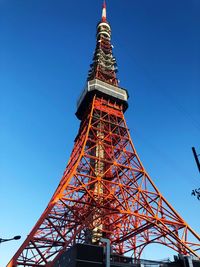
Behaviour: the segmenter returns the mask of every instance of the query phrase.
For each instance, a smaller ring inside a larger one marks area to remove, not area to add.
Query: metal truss
[[[9,267],[20,266],[52,266],[63,252],[76,243],[99,243],[102,237],[109,238],[115,253],[125,255],[132,252],[135,258],[139,259],[144,248],[151,243],[159,243],[166,246],[183,255],[192,255],[200,258],[198,253],[200,249],[200,238],[180,216],[161,194],[145,170],[134,148],[123,114],[122,107],[114,102],[103,99],[94,96],[80,127],[69,162],[57,189],[44,212],[20,248],[7,266]]]

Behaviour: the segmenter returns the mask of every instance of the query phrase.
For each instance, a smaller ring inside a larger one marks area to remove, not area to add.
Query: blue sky
[[[4,267],[30,231],[47,205],[59,182],[68,160],[73,146],[73,142],[78,130],[79,122],[75,116],[76,102],[84,86],[95,46],[96,25],[101,15],[101,0],[68,1],[64,0],[0,0],[1,33],[0,52],[0,141],[0,201],[1,205],[0,238],[7,238],[21,234],[22,240],[2,243],[0,247],[0,266]],[[200,186],[200,178],[191,151],[193,145],[200,154],[200,49],[200,16],[200,2],[196,0],[170,0],[166,1],[154,0],[109,0],[107,4],[108,19],[112,27],[112,41],[119,68],[120,85],[129,91],[129,108],[125,114],[134,144],[145,168],[161,192],[186,221],[200,234],[199,220],[200,202],[190,195],[192,189]],[[162,247],[151,245],[143,252],[143,257],[158,259],[166,258],[174,253]]]

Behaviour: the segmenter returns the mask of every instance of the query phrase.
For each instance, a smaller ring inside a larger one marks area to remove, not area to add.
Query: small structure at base
[[[106,267],[106,260],[105,247],[101,246],[94,245],[88,244],[76,244],[68,250],[62,254],[53,267]],[[113,267],[200,267],[200,261],[192,259],[191,257],[179,255],[174,257],[174,262],[168,261],[156,261],[143,259],[137,260],[133,258],[114,254],[110,254],[110,266]]]

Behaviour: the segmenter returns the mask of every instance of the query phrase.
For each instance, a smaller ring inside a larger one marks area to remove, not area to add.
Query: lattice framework
[[[27,238],[8,266],[52,266],[61,253],[74,244],[87,242],[98,243],[101,237],[106,237],[110,239],[114,252],[124,255],[131,252],[139,259],[143,250],[149,243],[160,243],[184,255],[192,255],[197,256],[200,249],[200,238],[188,225],[165,199],[154,184],[141,163],[132,142],[124,117],[122,106],[102,98],[94,97],[81,124],[69,162],[58,187],[48,206]]]

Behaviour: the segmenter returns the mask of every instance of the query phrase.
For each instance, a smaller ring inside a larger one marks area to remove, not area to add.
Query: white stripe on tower
[[[106,22],[106,1],[104,0],[103,4],[102,13],[102,22]]]

